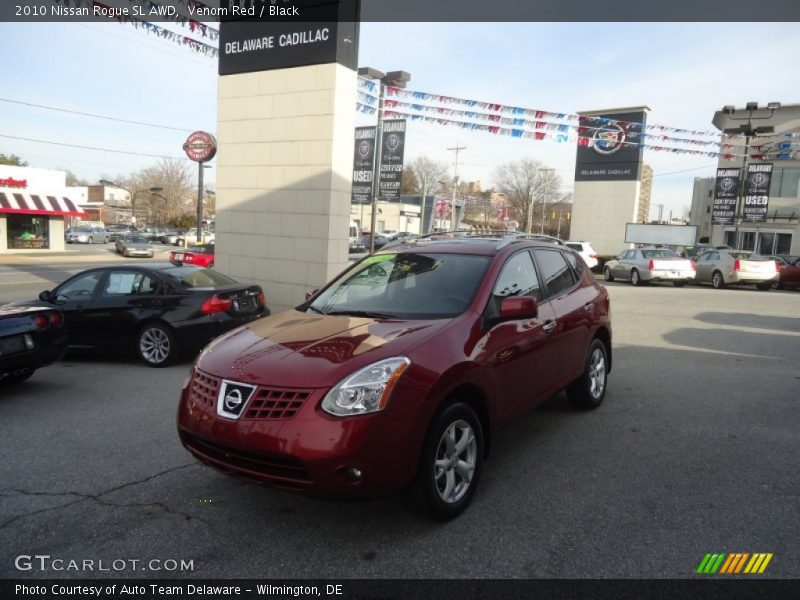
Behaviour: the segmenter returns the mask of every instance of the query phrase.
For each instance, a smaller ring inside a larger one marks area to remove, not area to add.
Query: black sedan
[[[261,286],[244,285],[216,271],[195,266],[156,263],[145,266],[129,265],[90,269],[73,276],[51,291],[41,292],[39,300],[63,311],[69,334],[69,346],[112,349],[132,349],[148,366],[161,367],[170,364],[184,351],[197,350],[214,338],[236,327],[270,314]]]
[[[0,307],[0,385],[8,385],[21,382],[29,378],[36,369],[49,365],[62,357],[67,348],[67,331],[62,312],[57,308],[41,302],[24,306],[7,305]]]

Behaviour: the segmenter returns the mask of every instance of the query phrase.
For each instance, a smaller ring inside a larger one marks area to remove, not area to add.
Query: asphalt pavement
[[[409,512],[398,498],[351,503],[321,501],[234,480],[196,463],[179,445],[175,425],[178,393],[191,365],[152,370],[125,358],[111,360],[99,355],[74,356],[36,373],[31,380],[0,395],[0,577],[89,577],[92,571],[17,571],[16,556],[42,554],[66,560],[192,560],[192,570],[172,572],[138,566],[102,574],[123,577],[385,577],[520,578],[561,577],[690,578],[707,552],[766,552],[775,554],[764,577],[800,577],[800,369],[800,293],[654,285],[639,288],[609,283],[614,331],[614,364],[604,405],[594,412],[576,412],[561,393],[496,434],[473,505],[457,520],[442,525]],[[76,267],[64,264],[27,274],[49,282]],[[2,280],[2,301],[9,294]]]

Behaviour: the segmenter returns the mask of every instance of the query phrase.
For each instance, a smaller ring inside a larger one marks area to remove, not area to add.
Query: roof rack
[[[430,241],[460,239],[494,239],[499,241],[498,249],[510,243],[526,240],[535,240],[548,242],[559,245],[565,245],[564,241],[558,238],[549,235],[501,230],[465,231],[446,231],[430,233],[412,238],[403,238],[398,240],[394,240],[383,246],[383,248],[388,248],[406,244],[415,244],[421,241]]]

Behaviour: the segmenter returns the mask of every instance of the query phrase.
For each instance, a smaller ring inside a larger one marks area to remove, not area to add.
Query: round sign
[[[210,160],[216,155],[216,141],[213,135],[202,131],[197,131],[190,134],[183,146],[183,149],[186,153],[189,159],[198,162],[205,162]]]

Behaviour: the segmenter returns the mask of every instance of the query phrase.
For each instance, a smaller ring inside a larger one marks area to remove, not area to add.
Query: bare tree
[[[157,164],[128,175],[119,175],[112,181],[134,193],[138,192],[135,200],[138,224],[162,224],[194,210],[194,200],[196,193],[196,183],[191,164],[185,161],[165,158],[159,160]],[[149,188],[163,188],[159,193],[149,193]]]
[[[498,190],[507,196],[515,218],[526,230],[530,231],[534,222],[542,223],[546,215],[542,212],[542,199],[553,201],[560,199],[561,179],[555,171],[546,167],[541,161],[534,159],[523,159],[518,161],[506,163],[496,168],[493,177]],[[531,213],[531,228],[527,226],[529,209]]]
[[[447,177],[448,168],[444,163],[434,160],[422,154],[414,159],[408,164],[416,176],[418,188],[422,196],[421,214],[422,216],[421,224],[425,224],[426,197],[431,194],[439,191],[440,187],[440,181]],[[421,230],[422,235],[429,232],[426,230]],[[431,228],[429,223],[426,229]]]

